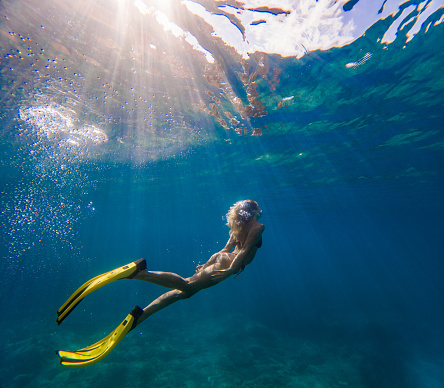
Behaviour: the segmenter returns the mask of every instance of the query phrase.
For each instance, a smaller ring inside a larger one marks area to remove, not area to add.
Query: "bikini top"
[[[262,247],[262,236],[254,246],[256,246],[258,249]]]
[[[258,242],[257,242],[255,246],[258,248],[261,248],[262,244],[262,236]]]

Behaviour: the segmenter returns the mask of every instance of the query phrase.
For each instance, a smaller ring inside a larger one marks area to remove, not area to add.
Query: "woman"
[[[79,367],[89,365],[98,361],[106,356],[128,332],[156,312],[177,301],[188,298],[203,289],[214,286],[234,274],[238,274],[244,270],[246,266],[252,262],[258,249],[262,244],[262,234],[265,228],[258,220],[261,216],[262,212],[256,202],[252,200],[244,200],[235,203],[230,209],[227,215],[227,223],[230,228],[229,239],[225,247],[221,251],[216,253],[203,265],[197,266],[196,273],[188,278],[184,278],[174,273],[169,272],[147,271],[145,259],[141,259],[92,279],[79,288],[58,311],[57,324],[61,323],[85,296],[106,284],[119,279],[135,279],[149,282],[172,289],[153,301],[143,310],[137,305],[121,324],[107,337],[95,344],[75,352],[57,351],[56,353],[61,359],[62,365]]]
[[[134,279],[146,281],[172,289],[155,300],[145,308],[143,314],[137,319],[137,325],[154,313],[179,300],[188,298],[203,289],[213,286],[234,274],[242,272],[246,266],[252,262],[262,242],[262,236],[265,226],[257,221],[261,216],[261,211],[257,203],[253,199],[236,202],[231,208],[227,215],[227,223],[230,228],[230,237],[226,245],[220,252],[216,253],[203,265],[198,266],[194,275],[188,278],[184,278],[174,273],[142,270],[135,275]]]

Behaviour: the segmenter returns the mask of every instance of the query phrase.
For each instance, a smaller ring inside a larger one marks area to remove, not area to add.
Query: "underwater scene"
[[[444,0],[1,0],[0,5],[0,162],[1,229],[0,294],[0,388],[39,387],[142,387],[441,388],[444,384]],[[167,292],[167,307],[148,317],[134,313],[133,307],[160,309],[157,298]],[[208,272],[209,283],[191,292],[189,278]],[[232,227],[227,213],[237,201],[241,204]],[[248,236],[228,241],[236,225]],[[209,259],[230,260],[227,267],[210,266]],[[235,246],[234,253],[215,255],[227,246]],[[261,212],[245,205],[256,201]]]

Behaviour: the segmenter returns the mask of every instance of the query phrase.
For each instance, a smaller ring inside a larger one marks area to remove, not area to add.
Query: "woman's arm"
[[[231,235],[230,236],[229,241],[228,239],[226,246],[219,252],[229,252],[235,247],[236,243],[236,242],[235,238]]]

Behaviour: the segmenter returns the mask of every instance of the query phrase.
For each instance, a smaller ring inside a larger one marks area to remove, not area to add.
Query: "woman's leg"
[[[148,306],[144,308],[143,313],[137,320],[136,326],[143,322],[146,318],[175,302],[191,297],[194,294],[189,294],[185,292],[178,290],[172,290],[162,295],[149,304]]]
[[[136,326],[138,325],[151,315],[175,302],[188,298],[192,296],[199,291],[205,288],[211,287],[220,282],[220,280],[216,280],[212,278],[214,271],[220,268],[214,268],[216,264],[210,264],[209,266],[197,272],[190,278],[184,278],[174,273],[157,271],[148,271],[144,270],[139,272],[133,279],[141,280],[172,289],[171,291],[165,293],[151,303],[145,308],[143,314],[138,318]],[[223,258],[229,261],[223,263],[224,267],[228,266],[231,259],[231,254],[223,253]],[[221,254],[218,254],[217,257],[218,259]]]
[[[183,291],[187,291],[188,280],[174,273],[169,272],[155,271],[149,271],[143,270],[136,274],[133,279],[145,281],[168,288]]]
[[[211,257],[194,275],[188,278],[184,278],[174,272],[152,271],[143,270],[137,273],[133,278],[134,279],[145,281],[168,288],[175,290],[179,290],[187,293],[192,294],[204,288],[210,287],[220,282],[213,279],[212,278],[213,271],[227,268],[230,266],[231,262],[235,256],[233,253],[219,252],[211,256]]]

